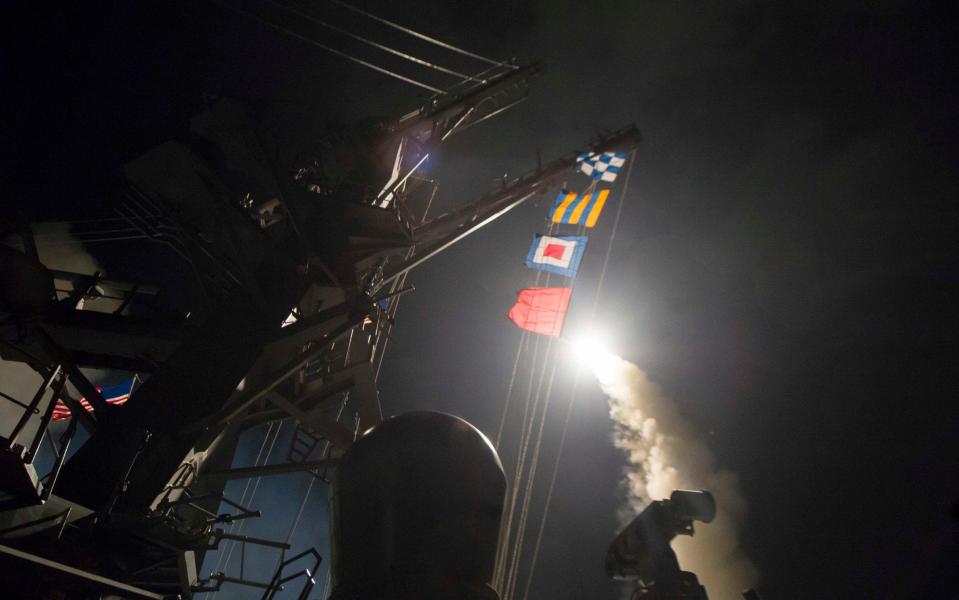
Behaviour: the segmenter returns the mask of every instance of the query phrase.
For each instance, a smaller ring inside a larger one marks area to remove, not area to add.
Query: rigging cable
[[[510,540],[513,539],[513,526],[523,475],[526,469],[526,459],[534,421],[539,407],[539,396],[532,393],[539,353],[539,339],[534,339],[533,346],[533,356],[530,368],[529,383],[524,408],[523,417],[520,424],[520,438],[518,444],[517,453],[509,504],[505,521],[505,534],[501,539],[502,548],[498,587],[503,587],[508,581],[508,577],[512,570],[512,561],[515,561],[515,552],[511,552]]]
[[[560,461],[565,443],[575,398],[577,392],[580,371],[577,369],[568,402],[564,424],[546,498],[532,557],[529,571],[523,594],[523,600],[527,600],[535,569],[543,535],[556,482]],[[609,260],[621,217],[622,208],[626,200],[633,164],[635,160],[635,150],[631,150],[623,191],[620,196],[620,202],[614,220],[609,242],[600,275],[590,314],[589,323],[593,322],[604,282]]]
[[[557,477],[559,464],[562,454],[574,404],[573,400],[576,394],[579,382],[579,371],[576,372],[570,394],[570,399],[568,403],[562,431],[544,505],[543,513],[537,535],[523,594],[523,600],[527,599],[538,557],[546,521]]]
[[[40,242],[36,245],[40,247],[58,246],[65,245],[90,243],[109,242],[137,239],[144,239],[150,236],[140,235],[125,236],[102,238],[80,239],[49,242]]]
[[[326,570],[325,582],[323,592],[318,598],[325,599],[329,597],[329,590],[331,582],[331,568],[329,565]]]
[[[533,495],[533,491],[544,430],[551,398],[552,387],[555,377],[555,350],[550,360],[551,368],[548,385],[543,402],[543,411],[540,420],[536,443],[533,448],[533,455],[527,477],[526,487],[521,515],[518,524],[518,529],[514,549],[514,560],[511,566],[511,572],[507,584],[507,593],[504,599],[513,597],[518,578],[518,573],[529,513],[529,509]],[[545,374],[546,362],[544,362],[539,385],[541,388]]]
[[[508,543],[507,540],[510,532],[511,524],[511,518],[506,514],[507,518],[501,520],[500,527],[499,540],[497,546],[497,557],[495,562],[494,575],[494,587],[499,588],[499,582],[504,564],[507,559],[505,554]],[[507,415],[515,381],[515,377],[511,377],[511,379],[503,412],[501,419],[501,426],[497,438],[497,442],[494,447],[500,451],[502,428]],[[524,352],[529,352],[530,337],[526,331],[524,330],[517,348],[516,358],[514,362],[514,376],[520,359]]]
[[[494,445],[495,448],[499,448],[506,419],[510,406],[511,399],[517,372],[524,345],[527,341],[530,333],[524,329],[521,335],[520,341],[518,345],[509,383],[507,391],[506,399],[500,421]]]
[[[374,376],[374,380],[378,383],[380,373],[385,357],[386,350],[391,339],[390,335],[395,324],[395,320],[403,294],[401,293],[392,298],[383,317],[387,322],[388,326],[383,326],[379,331],[379,335],[383,336],[382,348],[374,347],[376,354],[375,360],[377,361]],[[409,271],[402,273],[402,276],[393,281],[390,290],[391,295],[404,288],[409,275]],[[407,253],[405,260],[410,260],[415,254],[415,245]],[[376,326],[379,327],[379,319]]]
[[[529,445],[536,416],[540,403],[543,380],[553,345],[554,339],[549,338],[540,371],[540,375],[535,395],[533,395],[533,382],[536,377],[540,340],[538,336],[534,340],[533,358],[530,368],[529,382],[523,416],[520,426],[521,435],[518,448],[512,488],[504,532],[501,538],[502,547],[500,551],[501,560],[498,564],[499,568],[497,581],[498,587],[508,583],[517,557],[516,545],[510,553],[510,540],[513,530],[513,523],[523,474],[526,470],[526,458],[529,453]],[[557,227],[555,223],[550,222],[547,228],[547,235],[553,235]],[[538,270],[533,285],[538,287],[543,271]],[[546,272],[545,287],[549,286],[551,273]],[[517,537],[522,529],[520,521],[517,527]],[[522,504],[528,504],[524,494]],[[529,411],[532,398],[532,412]],[[509,405],[509,395],[505,404]],[[504,406],[504,416],[508,408]],[[526,350],[530,344],[527,339]],[[544,408],[543,419],[546,414]]]
[[[472,76],[473,81],[474,80],[486,82],[490,78],[498,76],[506,72],[500,71],[501,67],[497,66],[492,66],[486,68]],[[463,79],[449,87],[446,91],[449,93],[461,86],[469,84],[471,80]],[[463,90],[462,94],[466,94],[483,84],[477,82]]]
[[[536,464],[538,460],[538,447],[541,442],[541,429],[537,436],[537,443],[534,447],[533,456],[527,468],[527,458],[534,425],[542,394],[542,385],[547,365],[551,363],[552,343],[549,343],[540,368],[539,381],[533,401],[533,414],[523,424],[522,450],[513,485],[513,497],[511,503],[509,520],[509,534],[513,534],[513,521],[516,514],[516,503],[520,495],[520,484],[525,472],[526,480],[520,503],[519,517],[516,521],[516,530],[511,552],[509,538],[505,540],[504,556],[507,560],[501,573],[503,587],[505,591],[504,600],[509,597],[518,562],[520,557],[525,528],[525,520],[530,499],[531,481],[535,478]],[[548,411],[548,398],[546,398],[540,418],[541,428]],[[531,372],[531,380],[535,375],[535,367]]]
[[[261,17],[251,12],[219,0],[209,0],[215,4],[259,22],[275,30],[306,43],[325,50],[346,59],[386,75],[437,94],[445,95],[444,91],[440,89],[394,72],[321,43]]]
[[[302,516],[312,489],[318,478],[318,474],[311,472],[309,484],[307,488],[296,515],[286,536],[285,543],[289,545]],[[335,421],[339,422],[346,405],[349,394],[347,391],[346,398],[340,405],[336,414]],[[327,439],[320,455],[324,459],[328,457],[332,446],[331,442]],[[281,568],[284,557],[282,553],[278,558],[274,573]],[[305,460],[310,457],[308,455],[303,458]]]
[[[117,221],[125,221],[125,218],[121,217],[102,217],[102,218],[55,221],[50,221],[38,223],[35,225],[42,225],[48,223],[80,224],[83,223],[95,223]]]
[[[269,459],[282,430],[284,422],[280,420],[277,428],[263,461],[264,466]],[[248,500],[243,501],[243,496],[241,496],[241,505],[252,504],[263,476],[257,476],[253,483],[253,487]],[[230,540],[229,549],[226,553],[223,563],[223,570],[225,571],[229,565],[237,542]],[[247,520],[245,519],[240,521],[236,529],[237,534],[241,531]],[[218,559],[217,568],[218,572],[220,569],[220,561]],[[231,526],[230,531],[232,534],[235,521]],[[250,481],[248,479],[247,484],[247,490],[249,487]],[[273,423],[270,424],[272,429]],[[269,435],[269,429],[267,435]]]
[[[518,69],[518,66],[490,59],[457,47],[437,39],[427,36],[416,31],[387,20],[358,8],[341,0],[330,0],[332,3],[393,28],[420,39],[434,44],[451,51],[485,62],[492,65],[514,69]]]
[[[524,467],[525,459],[523,448],[527,435],[527,422],[531,422],[532,418],[529,414],[530,403],[540,341],[538,337],[532,340],[534,348],[529,373],[529,383],[523,415],[520,425],[520,438],[517,449],[517,456],[514,468],[514,480],[510,495],[510,499],[505,518],[502,523],[496,566],[494,570],[494,582],[499,590],[509,556],[509,541],[511,536],[513,518],[521,476]],[[517,363],[522,353],[529,350],[530,336],[521,337],[516,357]],[[501,422],[504,421],[511,401],[514,380],[511,380]],[[534,279],[533,286],[538,286],[544,271],[537,271]],[[555,226],[551,223],[548,230],[551,234]],[[545,277],[547,286],[549,279],[548,272]]]
[[[529,331],[524,329],[518,344],[507,392],[494,446],[498,451],[500,446],[505,423],[509,410],[519,363],[525,346],[525,350],[528,350],[529,342]],[[541,272],[537,272],[534,282],[534,286],[538,285]],[[548,231],[552,232],[553,228],[551,224]]]
[[[254,466],[258,466],[263,455],[264,450],[272,432],[275,422],[270,423],[254,462]],[[246,495],[252,482],[252,479],[247,479],[244,489],[241,495],[240,504],[245,506]],[[215,571],[219,571],[220,569],[224,554],[218,552],[218,559]],[[235,521],[230,524],[230,527],[227,533],[232,533],[236,525]],[[209,592],[203,596],[208,597]]]
[[[439,71],[459,78],[464,81],[473,81],[485,84],[487,80],[474,77],[427,61],[366,38],[326,22],[310,14],[295,8],[273,0],[263,0],[264,2],[296,15],[310,22],[378,49],[419,65]]]
[[[501,521],[501,528],[497,551],[497,558],[494,573],[494,587],[501,589],[505,569],[509,559],[509,542],[512,534],[513,512],[515,505],[515,495],[518,488],[518,483],[515,478],[515,474],[520,466],[520,457],[523,434],[525,430],[529,411],[529,402],[524,407],[524,413],[519,425],[520,438],[517,443],[517,455],[514,465],[514,483],[508,487],[508,502],[504,509],[504,517]],[[524,353],[528,353],[531,340],[527,340],[524,348]],[[529,378],[533,377],[534,364],[529,366]]]
[[[505,591],[503,600],[507,600],[512,597],[516,584],[530,506],[544,430],[550,404],[552,387],[555,377],[555,360],[556,352],[554,348],[555,338],[551,337],[548,341],[546,352],[542,364],[534,402],[534,407],[538,407],[542,396],[543,385],[546,374],[547,365],[551,365],[549,381],[543,403],[543,408],[532,456],[526,477],[526,485],[523,495],[522,506],[517,526],[516,538],[513,546],[512,557],[505,583]],[[534,408],[534,416],[531,416],[527,436],[531,435],[536,412]],[[526,438],[524,449],[524,461],[528,451],[529,437]],[[548,231],[549,236],[553,234],[555,226],[551,225]],[[550,273],[547,273],[546,285],[549,285]],[[595,182],[588,189],[593,190],[595,186]]]
[[[544,402],[544,411],[541,417],[540,429],[534,449],[523,499],[523,505],[517,527],[517,533],[505,586],[503,600],[512,600],[519,580],[518,574],[529,511],[538,463],[544,425],[552,391],[555,374],[555,366],[551,372]],[[590,312],[590,323],[594,319],[599,297],[611,250],[620,218],[623,201],[621,201],[614,223],[597,290]],[[565,444],[565,437],[575,392],[573,392],[564,422],[564,432],[560,441],[560,449]],[[544,509],[544,516],[541,520],[534,555],[537,556],[545,522],[545,514],[548,510],[548,504]],[[559,462],[560,450],[555,461],[548,498],[551,498]],[[527,594],[535,565],[532,561],[523,594]],[[627,181],[623,191],[623,199],[628,189],[628,182],[631,171],[632,161],[627,171]],[[596,180],[582,193],[595,193]],[[540,383],[537,390],[537,401],[542,385],[542,378],[545,374],[545,361]],[[578,227],[578,235],[585,234],[585,225]],[[574,390],[578,383],[579,371],[574,377]],[[512,522],[512,513],[508,519]]]
[[[508,582],[509,574],[515,573],[515,565],[519,558],[519,546],[515,546],[511,555],[509,551],[509,545],[512,532],[515,509],[522,473],[525,469],[526,457],[535,414],[527,418],[532,384],[536,369],[536,359],[540,338],[536,336],[536,342],[534,346],[534,357],[530,372],[530,383],[527,395],[527,402],[521,427],[522,436],[520,442],[520,452],[514,477],[513,491],[507,513],[505,532],[501,537],[502,548],[496,582],[501,585]],[[547,350],[547,355],[544,359],[540,380],[536,393],[534,407],[538,407],[538,403],[550,351],[554,340],[550,338]],[[592,181],[583,193],[593,193],[597,185],[597,181]],[[557,224],[550,222],[547,231],[547,235],[553,235],[557,228]],[[537,271],[536,279],[533,286],[538,285],[542,271]],[[546,286],[548,286],[551,274],[547,271],[546,278]],[[529,504],[527,498],[524,494],[523,505]],[[538,462],[538,451],[533,451]],[[535,465],[531,465],[531,469],[535,472]],[[519,535],[520,524],[516,529]],[[583,226],[579,227],[581,235]],[[550,384],[550,390],[552,385],[552,374]],[[543,420],[547,416],[544,411]]]
[[[61,231],[34,233],[34,238],[67,237],[75,237],[83,235],[98,235],[114,233],[126,233],[139,230],[133,227],[123,227],[125,228],[103,229],[92,229],[85,231],[69,231],[67,230]]]

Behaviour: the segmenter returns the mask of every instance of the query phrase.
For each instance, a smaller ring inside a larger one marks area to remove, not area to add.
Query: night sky
[[[361,3],[380,15],[489,56],[543,60],[547,70],[533,81],[528,102],[448,142],[429,167],[441,182],[436,211],[481,196],[503,172],[517,175],[534,166],[538,149],[546,159],[580,147],[598,130],[635,122],[643,133],[597,313],[597,325],[612,332],[615,351],[647,372],[702,434],[722,467],[737,472],[750,510],[741,543],[761,572],[760,590],[765,598],[955,598],[959,568],[959,413],[956,409],[959,141],[956,8],[915,3],[776,3],[720,2]],[[409,111],[425,99],[422,92],[347,63],[211,3],[146,3],[112,9],[50,8],[16,11],[3,42],[5,133],[0,139],[7,200],[38,219],[100,213],[108,204],[110,181],[125,161],[186,130],[186,120],[214,96],[237,97],[253,105],[282,144],[302,144],[332,121]],[[459,414],[490,434],[497,426],[520,333],[504,317],[516,291],[534,280],[522,263],[532,235],[544,227],[547,197],[511,213],[413,273],[417,291],[404,297],[379,383],[385,413],[428,408]],[[620,588],[605,579],[601,561],[616,529],[624,457],[612,445],[606,402],[595,383],[585,377],[576,405],[531,598],[618,598]],[[570,327],[583,327],[613,221],[609,211],[595,232],[571,308]],[[403,40],[318,1],[296,3],[388,44]],[[421,55],[461,69],[477,66],[414,44]],[[560,422],[552,417],[542,463],[552,466]],[[573,364],[558,365],[557,398],[569,387]],[[102,247],[94,254],[120,276],[125,266]],[[269,4],[251,0],[236,4],[275,15]],[[316,38],[341,42],[320,29]],[[423,73],[433,84],[453,82]]]

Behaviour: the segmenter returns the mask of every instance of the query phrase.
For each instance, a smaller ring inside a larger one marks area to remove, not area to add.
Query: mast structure
[[[79,570],[68,556],[111,545],[97,572],[72,573],[85,586],[149,597],[217,590],[226,580],[275,590],[281,571],[266,585],[216,574],[205,579],[196,573],[205,553],[230,536],[219,525],[260,515],[223,495],[226,480],[301,471],[322,479],[359,435],[383,419],[375,380],[398,304],[384,302],[413,289],[405,284],[410,271],[549,187],[576,163],[577,152],[555,159],[450,212],[431,219],[409,208],[420,181],[415,174],[446,139],[513,106],[526,97],[529,79],[541,69],[536,64],[495,67],[485,80],[439,96],[405,116],[377,121],[341,138],[341,146],[369,160],[332,181],[318,176],[317,161],[283,176],[258,140],[259,132],[242,108],[225,102],[192,120],[193,133],[221,149],[225,160],[215,163],[189,144],[168,141],[125,166],[126,181],[116,207],[123,232],[177,257],[200,292],[200,301],[186,314],[150,304],[159,290],[149,282],[114,282],[99,275],[50,271],[42,264],[29,223],[16,229],[23,251],[0,247],[0,275],[5,278],[0,323],[0,358],[29,365],[44,381],[30,403],[8,398],[22,409],[12,435],[0,440],[4,497],[0,504],[0,538],[25,545],[10,556],[40,569]],[[294,444],[282,465],[233,468],[238,435],[253,427],[285,419],[295,420]],[[149,375],[122,408],[108,403],[81,368],[130,370]],[[32,465],[58,399],[68,406],[73,420],[55,448],[53,470],[43,479]],[[639,140],[632,125],[596,140],[588,149],[597,152],[629,148]],[[45,557],[32,537],[52,530],[59,530],[57,558]],[[79,426],[91,438],[68,459],[68,448]],[[115,297],[109,311],[84,308],[84,299]],[[287,550],[281,542],[247,539],[239,541]],[[79,395],[94,407],[93,414],[82,408]],[[222,501],[235,512],[216,514]],[[54,291],[58,285],[72,290],[64,297]],[[94,229],[90,235],[117,235]]]

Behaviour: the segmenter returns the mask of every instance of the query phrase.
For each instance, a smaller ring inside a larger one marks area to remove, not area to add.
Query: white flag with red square
[[[584,252],[588,238],[584,236],[567,236],[555,237],[543,235],[537,235],[534,239],[526,260],[526,265],[530,268],[546,271],[568,277],[575,277]]]

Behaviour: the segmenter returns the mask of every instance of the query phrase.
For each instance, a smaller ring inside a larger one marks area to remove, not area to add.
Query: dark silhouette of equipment
[[[607,575],[613,579],[636,580],[638,585],[633,600],[707,600],[706,590],[699,582],[695,574],[681,570],[676,556],[669,543],[677,535],[693,535],[693,520],[709,524],[716,516],[716,502],[709,491],[695,491],[677,490],[672,492],[669,499],[651,502],[611,543],[605,560]]]
[[[385,420],[357,441],[344,455],[332,481],[331,507],[333,600],[498,600],[498,596],[491,586],[506,489],[506,477],[493,445],[479,430],[458,417],[432,412],[411,412]]]

